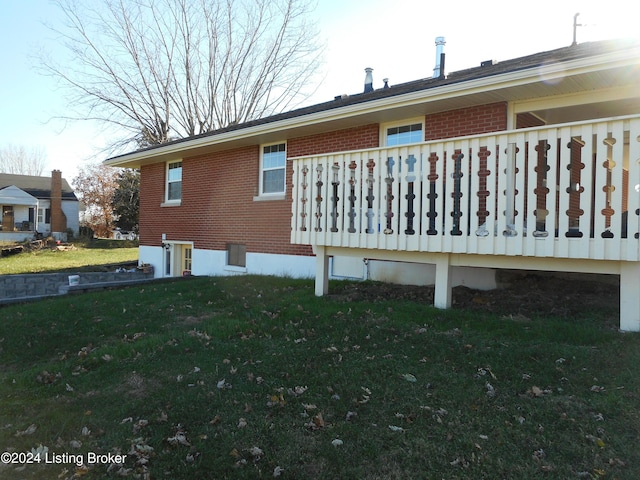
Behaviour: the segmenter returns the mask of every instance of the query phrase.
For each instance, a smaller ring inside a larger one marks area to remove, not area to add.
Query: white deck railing
[[[545,127],[516,130],[395,147],[371,149],[297,158],[293,159],[293,197],[291,242],[298,244],[384,250],[636,261],[640,260],[640,115]]]

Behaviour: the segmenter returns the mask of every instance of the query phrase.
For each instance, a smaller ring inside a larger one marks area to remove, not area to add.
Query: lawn
[[[0,257],[0,274],[13,274],[46,273],[65,271],[76,271],[90,270],[95,271],[102,266],[118,263],[136,262],[138,258],[138,249],[137,242],[100,239],[96,239],[89,241],[80,241],[72,243],[74,249],[64,251],[58,250],[54,247],[37,249],[6,257]]]
[[[592,308],[575,316],[533,318],[459,309],[437,311],[426,302],[389,295],[367,296],[367,289],[380,289],[378,284],[331,283],[331,296],[315,298],[312,281],[247,276],[222,278],[184,278],[125,289],[52,299],[0,308],[0,445],[18,459],[21,452],[54,464],[0,465],[0,478],[55,479],[85,478],[250,479],[261,478],[322,479],[580,479],[640,479],[640,383],[637,373],[640,362],[640,335],[617,332],[615,315]],[[121,454],[122,464],[108,462]]]

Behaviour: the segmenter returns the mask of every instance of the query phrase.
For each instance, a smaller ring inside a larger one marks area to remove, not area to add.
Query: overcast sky
[[[327,45],[324,65],[317,65],[324,78],[309,103],[317,103],[333,99],[336,95],[360,93],[364,87],[365,67],[374,68],[374,88],[383,87],[382,78],[388,78],[391,85],[432,76],[435,63],[435,37],[445,36],[446,68],[448,72],[479,65],[484,60],[503,60],[571,45],[573,17],[579,11],[577,38],[579,43],[612,38],[640,38],[637,13],[629,11],[633,2],[626,0],[538,0],[531,2],[496,0],[473,1],[465,0],[318,0],[317,21]],[[0,51],[0,147],[9,144],[41,147],[45,150],[48,162],[45,175],[53,168],[62,170],[65,178],[72,179],[82,162],[103,160],[105,156],[99,153],[105,142],[99,127],[87,122],[65,125],[51,118],[64,113],[65,101],[52,80],[37,73],[34,62],[35,55],[43,46],[55,53],[57,46],[49,41],[51,34],[43,25],[44,20],[55,25],[61,16],[48,0],[0,0],[0,37],[3,46]]]

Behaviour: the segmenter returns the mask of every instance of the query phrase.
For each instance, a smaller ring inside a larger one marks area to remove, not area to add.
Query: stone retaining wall
[[[50,274],[34,274],[0,275],[0,303],[14,299],[59,295],[68,291],[69,277],[72,273],[52,273]],[[96,284],[105,284],[153,279],[153,273],[144,273],[140,271],[133,272],[88,272],[79,274],[79,285]]]

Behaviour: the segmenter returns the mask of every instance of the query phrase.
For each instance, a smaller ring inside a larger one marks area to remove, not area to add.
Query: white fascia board
[[[317,124],[376,112],[392,107],[397,108],[459,96],[493,91],[538,82],[542,79],[550,81],[570,76],[639,63],[640,47],[628,51],[616,52],[523,69],[480,78],[407,93],[330,109],[222,133],[204,136],[196,139],[184,141],[139,152],[134,152],[106,160],[105,165],[116,166],[137,162],[144,160],[149,161],[156,157],[170,157],[181,158],[188,155],[188,151],[226,143],[231,141],[293,129],[297,127]]]

